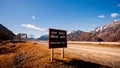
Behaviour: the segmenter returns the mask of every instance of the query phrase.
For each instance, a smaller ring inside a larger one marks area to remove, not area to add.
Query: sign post
[[[61,48],[61,58],[64,58],[64,48]]]
[[[53,52],[54,52],[53,48],[63,48],[61,50],[61,57],[64,58],[64,48],[67,47],[67,31],[63,30],[55,29],[49,29],[49,48],[52,48],[51,51],[51,61],[53,61],[54,56]]]
[[[51,62],[53,62],[54,54],[54,49],[51,49]]]

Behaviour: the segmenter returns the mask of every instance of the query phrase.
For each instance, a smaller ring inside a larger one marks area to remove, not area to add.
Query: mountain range
[[[39,38],[36,39],[38,40],[48,40],[48,35],[44,35]]]
[[[116,20],[114,21],[109,23],[103,26],[95,28],[95,29],[89,32],[85,32],[80,30],[75,30],[77,31],[73,30],[67,31],[67,37],[68,41],[102,41],[113,42],[120,41],[120,20]],[[40,37],[39,40],[48,40],[48,35],[44,35]]]

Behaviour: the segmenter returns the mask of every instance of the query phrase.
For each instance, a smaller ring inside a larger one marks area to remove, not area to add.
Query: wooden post
[[[64,58],[64,48],[61,48],[61,58]]]
[[[54,49],[52,47],[51,52],[51,62],[53,62],[54,56]]]

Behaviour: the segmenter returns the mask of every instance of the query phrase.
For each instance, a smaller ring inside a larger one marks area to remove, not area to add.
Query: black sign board
[[[49,48],[60,48],[67,47],[67,32],[64,30],[53,29],[49,29]]]

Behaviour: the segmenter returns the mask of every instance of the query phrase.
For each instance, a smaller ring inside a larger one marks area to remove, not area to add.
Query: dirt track
[[[79,45],[79,46],[74,44],[74,45],[69,44],[68,47],[69,48],[74,49],[79,51],[79,50],[92,52],[95,53],[105,54],[108,55],[115,56],[118,57],[116,56],[120,57],[120,48],[115,48],[103,47],[93,46],[89,46]]]
[[[113,48],[105,47],[101,47],[95,46],[97,47],[93,46],[82,46],[84,45],[80,46],[76,45],[72,46],[74,45],[69,45],[67,50],[66,48],[66,51],[70,53],[71,51],[72,54],[76,54],[75,55],[84,57],[83,61],[84,60],[87,59],[87,61],[89,61],[97,63],[102,64],[113,67],[115,66],[116,67],[120,67],[120,48]]]
[[[86,61],[92,62],[95,63],[104,65],[109,66],[115,68],[120,68],[120,48],[115,47],[111,47],[97,46],[98,45],[94,46],[90,46],[88,43],[88,45],[84,45],[78,44],[80,45],[76,44],[68,44],[68,46],[69,47],[65,48],[65,52],[68,53],[68,54],[73,56],[73,55],[79,59]],[[41,43],[47,46],[48,48],[48,43]]]

